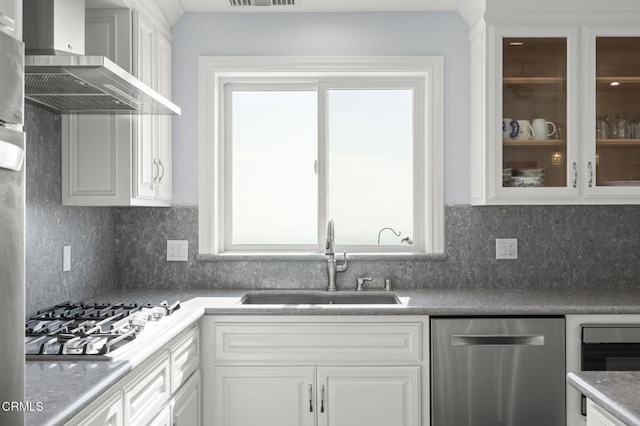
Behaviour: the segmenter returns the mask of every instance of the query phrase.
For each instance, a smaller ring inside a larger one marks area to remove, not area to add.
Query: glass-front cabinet
[[[489,24],[485,33],[471,37],[471,65],[472,73],[471,112],[472,204],[640,204],[640,25],[574,23],[565,25],[525,25]]]
[[[493,174],[500,177],[494,182],[496,199],[505,198],[518,203],[526,203],[532,199],[545,199],[557,202],[578,196],[577,143],[577,106],[575,102],[578,87],[577,46],[578,32],[564,29],[537,27],[528,29],[505,27],[496,27],[495,44],[499,60],[495,61],[497,93],[495,100],[498,114],[493,121],[498,130],[492,137],[496,143],[495,158]]]
[[[590,28],[587,35],[588,65],[587,83],[591,87],[585,91],[587,99],[583,122],[590,127],[584,131],[588,144],[586,148],[587,172],[585,193],[587,197],[609,199],[613,199],[618,202],[638,202],[640,193],[640,32],[638,28]]]
[[[502,141],[503,187],[567,187],[567,141],[566,137],[567,111],[567,39],[560,37],[506,37],[502,39],[503,53],[502,104]]]

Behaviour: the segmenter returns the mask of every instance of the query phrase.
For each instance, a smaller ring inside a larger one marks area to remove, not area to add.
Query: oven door
[[[582,324],[581,371],[640,371],[640,324]],[[586,415],[586,399],[583,395],[582,408],[582,414]]]
[[[640,370],[640,324],[582,324],[582,371],[627,371]]]

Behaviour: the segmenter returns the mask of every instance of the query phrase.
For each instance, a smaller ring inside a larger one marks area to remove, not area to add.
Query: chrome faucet
[[[346,250],[343,252],[344,260],[343,264],[338,264],[335,257],[334,221],[330,218],[327,225],[327,231],[325,245],[325,253],[328,257],[328,261],[327,265],[328,271],[328,286],[327,291],[337,291],[336,284],[336,279],[337,273],[346,271],[348,267],[347,254]]]

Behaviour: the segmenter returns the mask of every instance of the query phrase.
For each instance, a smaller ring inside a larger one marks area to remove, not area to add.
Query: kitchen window
[[[438,57],[337,58],[205,57],[200,60],[199,218],[200,219],[200,254],[267,253],[323,253],[327,219],[332,218],[335,224],[336,249],[357,253],[443,253],[443,202],[442,59]]]

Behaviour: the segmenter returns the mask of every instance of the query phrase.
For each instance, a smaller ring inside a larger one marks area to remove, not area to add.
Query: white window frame
[[[265,254],[257,246],[231,251],[226,248],[225,233],[225,216],[228,206],[224,199],[227,183],[225,165],[225,124],[227,119],[224,115],[225,91],[223,86],[227,83],[255,82],[264,77],[266,82],[277,82],[296,84],[318,80],[329,81],[332,88],[341,80],[356,78],[392,82],[394,77],[399,81],[410,79],[420,82],[419,89],[413,93],[421,92],[423,110],[415,111],[414,130],[414,167],[419,179],[414,178],[414,203],[421,203],[414,207],[414,230],[416,238],[421,244],[411,247],[410,254],[444,254],[444,197],[443,58],[432,56],[336,57],[200,57],[199,70],[199,133],[198,137],[199,159],[199,254],[212,255],[254,252],[258,254]],[[285,247],[280,253],[301,253],[294,247]],[[319,196],[319,215],[324,214],[323,196]],[[323,180],[319,179],[319,194],[325,194]],[[325,224],[318,223],[318,236],[323,235]],[[356,246],[367,253],[374,251],[374,247]],[[322,251],[320,237],[315,253]],[[323,129],[319,129],[319,138],[323,138]],[[398,251],[386,246],[387,252]],[[268,254],[277,254],[272,250],[267,250]],[[319,157],[319,166],[325,162]],[[319,222],[324,221],[324,217],[319,216]],[[319,114],[324,113],[320,104]],[[415,217],[417,212],[423,217]],[[390,83],[381,83],[388,87]]]

